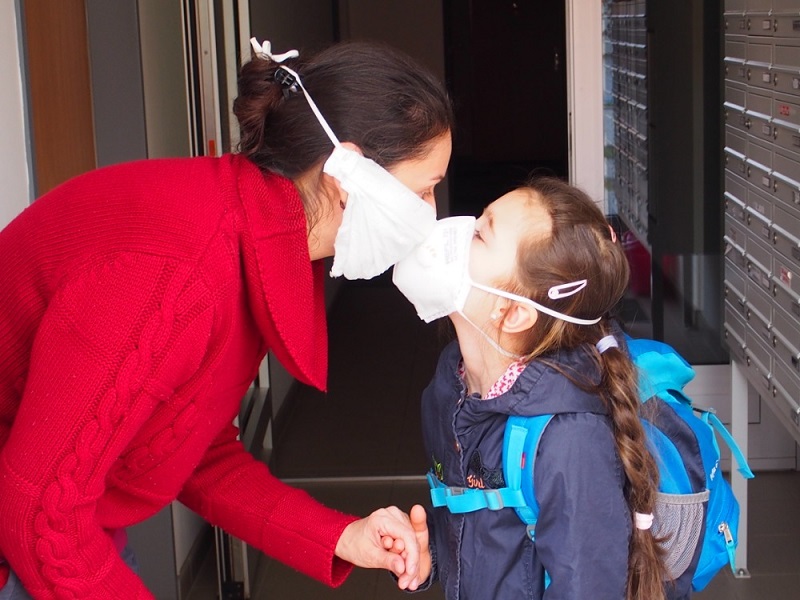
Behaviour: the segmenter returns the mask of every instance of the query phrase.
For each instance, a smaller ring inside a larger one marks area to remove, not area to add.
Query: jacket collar
[[[468,397],[461,410],[469,420],[479,421],[498,413],[502,414],[530,416],[544,414],[573,413],[589,412],[607,415],[607,410],[602,400],[596,395],[579,388],[560,372],[572,373],[579,380],[587,376],[600,377],[587,348],[577,348],[572,350],[563,350],[552,353],[531,362],[520,375],[508,391],[494,398],[486,400]],[[439,377],[443,376],[456,393],[463,394],[465,389],[457,370],[462,357],[456,341],[444,350],[439,367]]]
[[[251,309],[262,334],[273,353],[292,376],[323,391],[327,384],[328,346],[324,291],[324,269],[322,261],[311,262],[308,247],[306,215],[297,189],[290,180],[271,173],[264,174],[246,158],[234,155],[233,159],[238,165],[238,190],[246,221],[241,237],[244,275]]]

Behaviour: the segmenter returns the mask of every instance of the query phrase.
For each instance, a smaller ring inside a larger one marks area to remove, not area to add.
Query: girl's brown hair
[[[625,495],[630,509],[633,531],[630,544],[627,595],[628,599],[660,600],[664,598],[665,569],[661,549],[650,530],[636,529],[633,512],[649,514],[654,512],[658,481],[657,465],[645,444],[645,435],[639,419],[640,404],[635,367],[622,349],[613,347],[600,354],[595,345],[600,339],[614,331],[609,314],[625,293],[629,276],[629,267],[621,246],[615,241],[610,228],[600,209],[584,192],[562,181],[552,178],[537,178],[523,188],[530,194],[530,201],[542,205],[551,217],[552,228],[549,236],[534,236],[518,249],[517,264],[512,291],[565,314],[586,319],[604,317],[596,325],[576,325],[540,312],[534,326],[522,341],[521,353],[531,360],[561,348],[584,348],[591,353],[599,368],[600,380],[592,382],[576,373],[565,374],[585,388],[593,390],[602,397],[609,410],[616,447],[626,475]],[[577,293],[558,300],[548,298],[548,290],[554,286],[583,279],[587,280],[587,286]]]

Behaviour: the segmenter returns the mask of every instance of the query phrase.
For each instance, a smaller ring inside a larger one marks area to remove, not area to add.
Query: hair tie
[[[250,42],[254,52],[259,58],[272,61],[272,62],[281,63],[285,60],[291,58],[295,58],[299,56],[299,53],[296,48],[281,54],[273,54],[271,50],[271,43],[266,40],[261,44],[258,43],[257,38],[251,36]]]
[[[613,335],[606,335],[597,342],[596,347],[600,354],[611,348],[618,348],[619,345],[616,339]]]
[[[634,519],[635,527],[640,530],[649,530],[652,526],[654,520],[654,516],[652,513],[646,514],[634,512]]]

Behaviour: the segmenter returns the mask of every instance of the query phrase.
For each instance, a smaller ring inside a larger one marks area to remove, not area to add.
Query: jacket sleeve
[[[99,526],[96,510],[112,466],[157,405],[171,396],[171,381],[160,377],[158,358],[170,343],[178,343],[190,350],[194,342],[179,331],[183,315],[180,301],[191,271],[157,256],[120,256],[69,280],[52,297],[32,341],[27,378],[20,382],[21,399],[9,437],[0,451],[0,551],[31,595],[36,598],[135,599],[152,597],[138,577],[124,564],[107,533]],[[184,372],[172,371],[178,381],[197,367],[186,362]],[[191,314],[193,327],[204,320],[203,312]]]
[[[628,548],[631,531],[630,513],[623,494],[624,474],[616,452],[610,425],[604,416],[587,413],[570,413],[556,416],[546,429],[541,440],[534,473],[536,497],[541,508],[536,528],[536,554],[552,580],[544,595],[544,600],[573,600],[577,598],[591,598],[599,600],[624,600],[628,565]]]
[[[179,500],[208,521],[273,557],[303,573],[331,586],[336,586],[342,583],[352,569],[352,565],[334,556],[335,546],[345,527],[357,518],[325,507],[313,499],[305,492],[284,484],[270,473],[266,465],[252,457],[236,437],[238,430],[230,424],[206,453],[202,461],[181,492]]]

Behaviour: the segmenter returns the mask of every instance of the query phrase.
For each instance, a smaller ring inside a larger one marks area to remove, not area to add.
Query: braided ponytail
[[[602,375],[599,392],[609,410],[616,447],[625,471],[627,481],[625,492],[633,523],[629,554],[627,593],[627,600],[664,600],[664,582],[667,578],[663,560],[663,551],[650,529],[641,529],[636,526],[635,513],[652,514],[655,508],[658,484],[658,471],[656,463],[645,444],[645,434],[639,418],[640,405],[635,367],[625,353],[613,344],[599,353]]]

